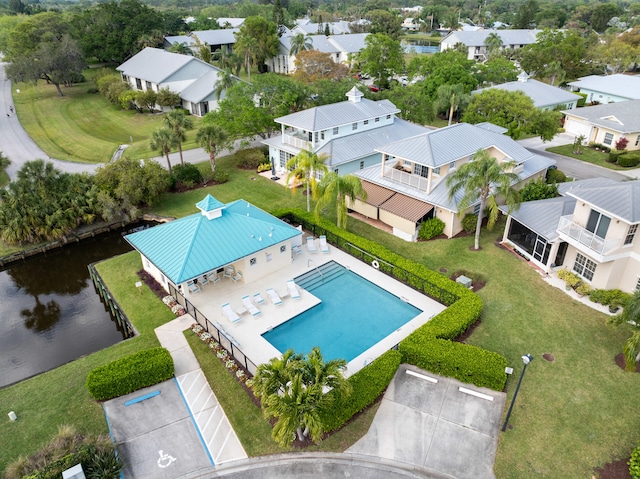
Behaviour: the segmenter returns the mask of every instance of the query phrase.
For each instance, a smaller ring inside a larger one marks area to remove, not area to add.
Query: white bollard
[[[13,411],[12,411],[8,413],[9,419],[13,422],[17,420],[17,416],[15,412]]]

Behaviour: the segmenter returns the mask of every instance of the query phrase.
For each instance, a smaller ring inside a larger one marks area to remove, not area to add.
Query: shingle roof
[[[474,94],[491,89],[498,89],[512,92],[517,91],[521,91],[526,95],[532,99],[535,107],[540,108],[574,102],[582,98],[578,95],[533,79],[529,79],[526,81],[515,81],[497,85],[490,87],[477,90],[471,93]]]
[[[316,107],[274,119],[274,122],[309,131],[315,131],[326,130],[335,127],[386,115],[389,114],[395,114],[400,111],[395,105],[388,100],[374,101],[362,98],[359,102],[347,101],[331,104]]]
[[[591,205],[595,208],[630,223],[640,223],[640,179],[635,181],[623,182],[614,185],[590,188],[581,188],[570,190],[566,194]]]
[[[632,99],[640,99],[640,75],[633,75],[615,74],[613,75],[603,76],[593,75],[582,77],[578,80],[573,82],[568,82],[572,87],[581,88]]]
[[[125,236],[126,240],[175,284],[179,284],[226,265],[301,234],[297,229],[243,200],[238,200],[224,206],[220,217],[209,220],[201,212]],[[215,205],[217,200],[205,198],[205,207]]]
[[[629,100],[631,101],[618,102],[580,108],[575,110],[566,110],[562,112],[568,116],[573,116],[584,119],[595,125],[616,131],[622,133],[635,133],[640,131],[640,100]]]
[[[498,34],[502,40],[503,46],[514,45],[528,45],[536,42],[536,35],[542,31],[540,30],[505,30],[485,29],[487,30],[467,31],[454,31],[448,34],[442,41],[450,44],[462,43],[468,47],[477,46],[485,46],[486,38],[492,33]]]
[[[550,242],[554,240],[559,236],[557,232],[558,225],[561,217],[572,214],[575,208],[576,202],[575,198],[565,197],[554,198],[520,203],[518,210],[511,211],[511,216],[517,221],[543,237]],[[508,207],[501,205],[500,210],[504,213],[508,213]]]

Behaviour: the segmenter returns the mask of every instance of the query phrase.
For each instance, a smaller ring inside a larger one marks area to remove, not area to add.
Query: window
[[[480,211],[480,203],[479,203],[474,206],[473,214],[475,215],[479,215]]]
[[[455,165],[455,161],[451,161],[453,162],[450,162],[449,166],[449,170],[451,171],[455,170],[456,166]]]
[[[270,253],[266,253],[266,262],[268,262],[272,261],[272,254]]]
[[[380,118],[378,117],[376,117],[375,120],[376,123],[380,121]],[[639,134],[637,142],[638,141],[640,141],[640,136]],[[636,143],[636,147],[637,145],[639,143]]]
[[[640,291],[640,278],[639,276],[635,287],[634,292]]]
[[[361,169],[361,171],[364,167],[364,165],[365,163],[363,159],[361,162],[360,160],[359,169]]]
[[[334,168],[334,173],[337,174],[339,174],[339,170],[336,168],[335,170]]]
[[[280,253],[285,253],[286,251],[286,245],[281,245],[280,248]]]
[[[333,135],[338,135],[339,133],[339,127],[334,127],[333,130]]]
[[[167,282],[166,277],[163,275],[161,275],[161,279],[163,284],[166,284]]]
[[[142,84],[141,79],[137,78],[136,79],[136,86],[137,90],[142,90]]]
[[[427,178],[428,176],[428,167],[424,165],[416,164],[414,164],[414,166],[413,173],[420,176]]]
[[[607,145],[611,145],[613,140],[613,134],[611,133],[606,133],[604,139],[603,143]]]
[[[255,257],[250,259],[250,266],[255,266],[257,263],[257,259]]]
[[[576,258],[573,268],[572,270],[589,281],[593,279],[597,265],[592,261],[587,258],[578,252]]]
[[[364,125],[368,125],[369,121],[370,120],[364,120]]]
[[[433,169],[433,173],[439,175],[440,173],[440,167],[437,167]]]
[[[611,219],[608,217],[592,209],[586,226],[586,230],[591,232],[595,234],[598,238],[605,239]]]
[[[280,165],[279,165],[282,169],[286,168],[286,165],[290,158],[291,158],[295,156],[290,153],[280,150]]]
[[[386,118],[387,120],[391,119],[391,115],[389,114],[390,115],[386,115]]]
[[[352,129],[353,131],[357,130],[358,124],[357,122],[356,122],[352,124]]]
[[[315,132],[314,135],[314,141],[317,142],[318,142],[318,132]]]
[[[638,146],[640,143],[640,135],[638,135],[635,142],[635,146]]]
[[[152,90],[152,86],[151,82],[147,81],[146,82],[146,89],[148,90]]]
[[[634,239],[636,233],[638,228],[638,224],[634,224],[629,227],[624,243],[624,245],[628,245],[633,243]]]
[[[325,139],[325,130],[323,130],[320,132],[321,140],[323,140]]]

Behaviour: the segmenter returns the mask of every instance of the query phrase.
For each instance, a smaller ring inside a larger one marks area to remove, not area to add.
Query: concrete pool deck
[[[308,291],[300,289],[301,299],[295,300],[289,297],[286,282],[330,261],[335,261],[421,310],[420,314],[382,340],[349,362],[346,375],[352,375],[381,354],[390,349],[434,316],[444,310],[445,306],[392,278],[348,254],[330,245],[328,254],[320,252],[317,238],[318,253],[310,253],[303,244],[301,254],[294,254],[291,265],[250,284],[223,279],[218,283],[203,286],[199,292],[188,295],[189,301],[214,324],[218,322],[235,341],[242,352],[256,365],[268,362],[272,358],[282,354],[260,335],[264,333],[318,304],[320,300]],[[257,305],[262,314],[254,317],[245,310],[241,298],[246,295],[252,296],[259,291],[266,301]],[[221,305],[227,302],[241,315],[241,320],[232,324],[223,314]],[[278,306],[273,304],[266,293],[267,288],[272,288],[281,296],[283,304]],[[354,302],[359,299],[354,294]]]

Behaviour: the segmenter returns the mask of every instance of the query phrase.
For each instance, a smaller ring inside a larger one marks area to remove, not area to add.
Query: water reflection
[[[33,329],[37,332],[42,332],[54,326],[60,318],[61,314],[61,309],[59,304],[55,300],[51,300],[45,304],[41,304],[39,297],[35,296],[36,305],[31,309],[24,309],[19,313],[25,320],[25,326],[29,329]]]

